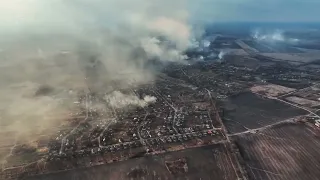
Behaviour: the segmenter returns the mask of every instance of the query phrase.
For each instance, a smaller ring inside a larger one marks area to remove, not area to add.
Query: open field
[[[253,48],[257,50],[261,53],[270,53],[275,52],[274,49],[273,49],[269,47],[259,43],[255,41],[247,40],[245,40],[244,43]]]
[[[312,108],[313,107],[319,106],[320,104],[320,102],[319,101],[315,101],[311,100],[298,97],[294,96],[289,96],[291,97],[288,97],[285,99],[296,104],[301,105]]]
[[[266,84],[268,85],[260,85],[254,86],[251,88],[250,89],[253,93],[257,93],[263,95],[275,97],[280,95],[288,93],[294,91],[295,89],[282,86],[278,85],[270,84]]]
[[[226,111],[223,119],[226,127],[229,133],[236,133],[265,126],[271,124],[278,122],[282,120],[301,115],[306,114],[306,112],[302,110],[295,108],[283,103],[273,100],[268,99],[264,99],[250,92],[246,92],[230,98],[230,101],[225,104]]]
[[[235,141],[239,148],[245,162],[247,171],[250,179],[269,180],[273,179],[278,180],[289,180],[318,179],[320,175],[319,169],[320,163],[317,159],[320,155],[319,149],[320,147],[319,131],[311,128],[303,124],[289,124],[285,125],[280,125],[264,131],[253,134],[245,134],[235,137]]]

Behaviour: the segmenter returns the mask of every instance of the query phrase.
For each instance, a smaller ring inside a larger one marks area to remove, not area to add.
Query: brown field
[[[320,144],[319,131],[311,128],[303,124],[293,124],[289,125],[287,124],[272,128],[256,134],[249,134],[241,135],[235,138],[235,142],[238,146],[241,154],[245,162],[246,169],[250,178],[250,179],[269,180],[301,180],[308,179],[312,180],[319,179],[320,175],[319,167],[320,165],[320,161],[316,158],[320,156],[320,150],[319,152]]]
[[[268,96],[274,97],[291,92],[295,90],[295,89],[282,86],[278,85],[270,84],[266,85],[259,85],[253,86],[250,90],[254,93],[256,93]]]
[[[285,99],[296,104],[305,106],[310,107],[310,108],[315,107],[320,105],[320,101],[316,101],[302,98],[294,96],[289,96],[291,97],[288,97]]]

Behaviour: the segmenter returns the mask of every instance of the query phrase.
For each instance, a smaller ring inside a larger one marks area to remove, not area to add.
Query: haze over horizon
[[[99,23],[103,24],[108,23],[108,26],[113,23],[119,22],[123,16],[133,9],[138,9],[138,7],[144,10],[151,7],[150,4],[155,4],[163,6],[159,8],[172,7],[176,7],[187,11],[188,20],[193,24],[203,24],[217,22],[320,22],[320,13],[317,8],[320,7],[320,1],[312,0],[222,0],[200,0],[196,1],[186,0],[179,0],[174,3],[167,1],[160,3],[156,1],[146,3],[140,0],[130,1],[118,1],[111,0],[104,2],[97,0],[92,1],[82,0],[65,1],[63,0],[53,1],[23,0],[14,0],[8,1],[0,0],[0,24],[2,27],[1,33],[8,27],[10,31],[18,29],[25,30],[25,25],[35,24],[40,22],[53,26],[63,26],[69,21],[70,17],[66,21],[62,18],[68,14],[72,16],[80,9],[83,13],[81,15],[82,20],[90,25],[93,23]],[[92,14],[91,10],[94,10],[95,19],[92,21]],[[96,18],[99,14],[101,18]],[[79,16],[75,20],[79,21]],[[109,12],[105,13],[107,9]],[[111,7],[116,7],[115,9]]]
[[[198,17],[194,18],[205,22],[229,22],[227,21],[235,22],[239,21],[248,22],[320,22],[320,14],[319,9],[320,5],[320,1],[312,0],[199,0],[190,4],[191,9],[192,7],[192,12]]]

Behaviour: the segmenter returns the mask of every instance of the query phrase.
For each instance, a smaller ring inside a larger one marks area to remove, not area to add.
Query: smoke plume
[[[224,51],[223,49],[219,52],[218,56],[219,60],[222,60],[227,53],[225,49]]]
[[[118,91],[115,91],[110,94],[106,95],[105,98],[108,104],[112,107],[117,109],[121,109],[125,108],[129,106],[133,106],[144,107],[150,104],[150,103],[154,103],[156,101],[156,97],[146,95],[143,99],[139,99],[137,96],[128,94],[124,94]]]
[[[279,29],[271,31],[264,31],[260,29],[254,29],[256,30],[252,31],[251,37],[256,40],[258,41],[262,41],[270,43],[284,42],[287,43],[295,43],[299,42],[299,39],[287,37],[286,38],[285,33],[284,31]]]
[[[184,0],[79,0],[14,0],[6,1],[0,0],[0,33],[2,37],[0,41],[0,118],[1,132],[10,132],[15,135],[31,139],[36,137],[40,134],[52,132],[62,123],[82,107],[75,101],[79,101],[79,97],[89,93],[100,94],[109,105],[116,108],[125,108],[129,106],[139,106],[143,107],[155,101],[155,97],[147,96],[141,99],[131,94],[123,94],[117,89],[129,89],[154,80],[155,73],[147,67],[148,62],[155,59],[164,62],[183,62],[187,57],[182,53],[191,45],[195,33],[189,23],[189,14]]]

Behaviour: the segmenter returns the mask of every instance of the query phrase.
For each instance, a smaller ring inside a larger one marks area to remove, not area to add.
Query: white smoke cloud
[[[114,108],[118,109],[122,109],[127,107],[129,106],[134,107],[136,106],[141,107],[145,107],[150,104],[156,102],[156,97],[146,95],[143,99],[140,99],[136,96],[134,95],[124,94],[119,91],[115,91],[105,96],[105,100],[107,101],[107,104]]]
[[[223,59],[227,52],[225,50],[221,50],[218,55],[218,57],[221,61]]]
[[[253,38],[258,40],[261,41],[284,41],[285,39],[283,33],[283,31],[279,30],[273,31],[275,32],[268,33],[264,33],[259,30],[255,30],[253,33]]]
[[[299,39],[286,37],[284,34],[285,33],[284,31],[279,29],[272,31],[268,31],[266,32],[262,30],[258,29],[257,29],[253,31],[251,37],[258,41],[273,42],[283,42],[292,43],[296,43],[300,40]]]
[[[202,44],[203,42],[203,47],[206,48],[208,48],[211,44],[212,43],[208,40],[203,40]]]
[[[141,46],[147,54],[150,59],[156,58],[161,60],[163,61],[167,61],[182,62],[184,59],[185,61],[187,57],[181,53],[182,52],[177,49],[173,49],[166,46],[168,45],[162,43],[160,40],[154,37],[151,38],[149,37],[141,40]]]
[[[194,29],[189,23],[189,13],[184,0],[171,1],[167,0],[48,0],[0,0],[0,50],[0,111],[5,112],[0,114],[0,124],[4,124],[2,131],[9,131],[29,137],[40,125],[42,132],[50,129],[54,126],[63,122],[75,111],[79,110],[78,106],[72,102],[77,100],[79,94],[85,94],[90,91],[100,94],[107,94],[105,99],[111,106],[119,108],[126,108],[126,106],[139,106],[143,107],[155,101],[155,97],[146,96],[142,99],[130,94],[122,94],[116,89],[125,89],[147,83],[154,79],[154,71],[145,68],[150,59],[156,59],[167,62],[182,62],[186,58],[182,53],[192,45],[192,41],[195,37]],[[39,95],[35,94],[43,85],[53,90]]]

